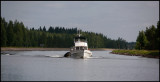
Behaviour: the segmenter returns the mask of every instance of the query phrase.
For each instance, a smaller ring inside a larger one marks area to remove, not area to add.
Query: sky
[[[37,29],[41,26],[42,27],[46,26],[47,30],[50,26],[56,27],[57,26],[69,28],[74,28],[76,27],[84,31],[89,31],[99,33],[101,33],[109,38],[114,39],[118,39],[119,36],[128,42],[135,42],[137,38],[139,31],[144,30],[152,25],[158,26],[157,25],[158,20],[159,22],[159,1],[1,1],[1,17],[4,17],[7,22],[10,20],[14,21],[17,20],[23,22],[26,27],[31,28],[33,27]]]

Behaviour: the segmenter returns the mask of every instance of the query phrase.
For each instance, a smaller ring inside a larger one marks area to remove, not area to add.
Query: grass
[[[159,58],[159,50],[114,50],[110,53],[117,54],[127,55],[136,56],[140,56],[154,58]]]

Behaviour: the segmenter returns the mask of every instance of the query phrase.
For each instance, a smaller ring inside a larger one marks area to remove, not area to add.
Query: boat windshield
[[[84,37],[75,37],[75,41],[79,41],[86,42],[86,38]]]
[[[87,47],[86,47],[80,46],[82,47],[76,47],[76,50],[87,50]]]

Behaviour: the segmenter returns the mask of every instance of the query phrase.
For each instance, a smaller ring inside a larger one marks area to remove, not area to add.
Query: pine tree
[[[44,44],[44,47],[70,47],[74,45],[73,42],[73,38],[77,33],[77,28],[73,28],[55,27],[55,28],[50,26],[47,32],[45,25],[42,30],[41,25],[39,29],[34,29],[34,27],[29,29],[28,28],[24,26],[22,22],[21,23],[16,20],[14,22],[14,25],[12,21],[9,21],[9,25],[7,22],[1,22],[1,43],[4,43],[4,44],[0,44],[4,46],[5,46],[5,42],[6,42],[6,46],[12,46],[27,47],[38,47],[41,45],[39,44]],[[100,33],[89,32],[85,32],[81,31],[82,35],[86,37],[88,41],[88,44],[89,48],[104,48],[102,47],[111,48],[116,48],[116,42],[119,41],[119,46],[120,48],[124,48],[126,41],[121,38],[118,40],[112,40],[111,38],[107,38],[107,37]],[[5,20],[1,18],[1,21],[3,21]],[[5,37],[5,35],[6,36],[6,40]],[[6,32],[6,35],[5,34]]]
[[[42,30],[41,25],[39,29],[41,32]]]
[[[13,22],[11,21],[9,21],[9,24],[7,28],[7,46],[14,46],[15,39],[15,35],[13,31]]]
[[[48,30],[48,32],[53,33],[54,31],[53,27],[50,26]]]
[[[156,43],[155,45],[156,41],[156,29],[154,25],[153,25],[148,28],[146,28],[145,35],[146,37],[149,42],[146,47],[146,49],[155,49]]]
[[[143,30],[141,31],[140,31],[136,41],[136,49],[141,49],[139,50],[144,49],[145,49],[146,46],[148,42]]]
[[[46,31],[46,29],[44,25],[43,30],[45,33]]]
[[[15,41],[14,46],[18,46],[19,47],[23,46],[23,32],[24,34],[23,30],[24,26],[22,22],[20,23],[17,21],[14,22],[14,28],[13,26],[14,30],[14,34],[16,35],[15,38],[16,38]]]
[[[7,39],[5,27],[3,22],[2,21],[1,19],[1,45],[2,47],[6,46]]]

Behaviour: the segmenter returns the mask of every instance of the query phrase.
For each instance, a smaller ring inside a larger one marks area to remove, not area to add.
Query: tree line
[[[143,31],[139,31],[139,34],[136,41],[136,45],[135,48],[140,50],[144,49],[149,50],[159,50],[160,48],[160,44],[159,46],[160,41],[159,32],[160,32],[159,21],[157,23],[157,28],[153,25],[149,27],[148,28],[147,26],[145,31],[141,30]]]
[[[1,47],[40,47],[57,48],[69,48],[74,45],[73,40],[77,33],[77,28],[72,28],[58,27],[60,26],[54,27],[50,26],[49,29],[46,29],[45,25],[44,27],[39,26],[41,27],[37,28],[39,29],[31,28],[30,29],[24,26],[23,22],[16,21],[18,20],[6,22],[5,20],[6,19],[1,17]],[[81,34],[87,38],[88,42],[89,49],[90,48],[111,48],[126,49],[128,44],[128,42],[120,37],[116,40],[109,38],[100,33],[97,33],[85,31],[81,31]]]

